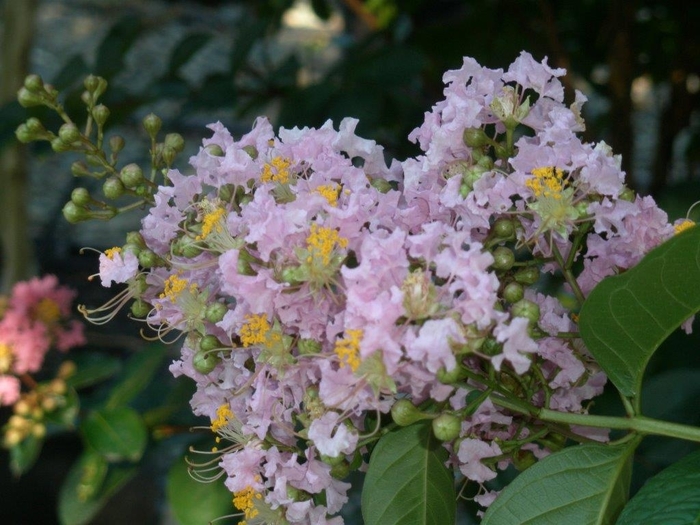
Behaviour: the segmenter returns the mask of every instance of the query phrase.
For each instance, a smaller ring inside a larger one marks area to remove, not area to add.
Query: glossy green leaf
[[[104,409],[90,413],[82,423],[81,430],[86,443],[107,460],[113,462],[125,460],[138,461],[143,454],[147,443],[147,429],[140,415],[135,411],[127,407],[121,407],[112,409]]]
[[[100,353],[87,353],[79,359],[76,359],[76,372],[66,379],[66,383],[75,389],[79,389],[95,385],[108,379],[117,373],[121,368],[121,364],[119,359]]]
[[[25,474],[35,463],[39,456],[44,440],[31,435],[18,444],[10,448],[10,468],[14,476],[19,476]]]
[[[62,525],[83,525],[89,523],[111,497],[119,491],[137,472],[137,467],[109,467],[106,474],[101,469],[99,461],[100,456],[90,452],[85,452],[71,468],[59,492],[58,511],[59,520]],[[102,480],[98,479],[101,474]],[[95,467],[99,471],[94,471]]]
[[[264,34],[267,26],[264,20],[248,20],[245,24],[241,25],[237,28],[237,36],[230,55],[229,66],[229,73],[232,77],[236,74],[246,61],[250,52],[255,44],[260,41]]]
[[[222,480],[211,483],[203,483],[195,480],[190,476],[185,460],[174,461],[167,477],[167,498],[173,513],[180,525],[198,525],[205,524],[218,517],[230,514],[236,511],[232,504],[232,495],[225,486]]]
[[[617,525],[657,524],[671,525],[700,524],[700,451],[687,456],[650,479],[630,501],[620,516]]]
[[[126,364],[122,378],[113,389],[105,405],[108,408],[114,408],[125,405],[133,399],[146,387],[153,377],[165,357],[167,353],[168,349],[165,345],[149,345],[133,355]]]
[[[488,509],[481,525],[560,525],[564,524],[591,525],[613,524],[628,497],[632,458],[637,441],[617,446],[590,444],[574,446],[550,455],[526,470],[507,486]]]
[[[141,31],[141,27],[138,19],[132,16],[125,16],[114,24],[110,29],[98,48],[95,63],[95,73],[109,80],[118,73],[124,70],[124,58]]]
[[[445,465],[449,454],[434,437],[429,423],[420,422],[387,434],[381,438],[373,450],[362,491],[362,513],[365,525],[444,525],[455,523],[456,499],[453,474]]]
[[[206,33],[193,33],[186,36],[180,41],[176,45],[172,53],[168,67],[168,75],[175,75],[180,68],[184,65],[211,39],[211,35]]]
[[[650,358],[662,342],[686,320],[700,309],[700,228],[695,227],[674,237],[651,252],[635,267],[620,275],[605,279],[591,292],[580,312],[580,330],[585,344],[612,381],[624,396],[633,397],[639,395],[642,376]]]

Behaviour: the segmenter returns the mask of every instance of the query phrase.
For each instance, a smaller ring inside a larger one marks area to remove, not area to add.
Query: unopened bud
[[[71,144],[65,142],[58,137],[51,140],[51,146],[53,151],[57,153],[61,153],[72,150]]]
[[[39,75],[35,74],[31,74],[25,77],[24,83],[24,87],[29,91],[33,93],[40,93],[44,88],[44,84],[42,79]]]
[[[427,416],[421,413],[419,409],[412,404],[408,399],[399,399],[394,404],[391,409],[392,418],[397,425],[402,426],[407,426],[415,422],[426,418]]]
[[[123,149],[125,145],[125,141],[123,137],[119,135],[115,135],[109,138],[109,142],[110,148],[113,153],[119,153]]]
[[[149,113],[142,121],[144,127],[151,138],[154,139],[160,130],[162,126],[162,120],[158,116],[153,113]]]
[[[110,113],[109,109],[103,104],[99,104],[94,107],[92,111],[92,115],[94,119],[98,126],[102,127],[105,123],[109,117]]]
[[[89,192],[86,188],[75,188],[71,193],[71,201],[79,206],[86,206],[92,202],[92,199]]]
[[[194,354],[192,363],[195,370],[202,374],[207,374],[214,370],[215,366],[220,362],[220,358],[213,352],[204,351],[200,349]]]
[[[175,152],[179,153],[179,152],[183,151],[185,144],[184,138],[178,133],[170,133],[166,135],[164,142],[165,146],[172,148]]]
[[[533,266],[529,266],[520,270],[516,273],[514,277],[517,282],[524,285],[530,285],[534,284],[539,280],[540,276],[540,272],[538,268]]]
[[[141,168],[135,163],[131,163],[123,167],[121,171],[119,176],[125,187],[130,189],[134,188],[138,185],[143,181],[143,173]]]
[[[506,271],[513,267],[515,261],[515,257],[513,252],[510,248],[503,246],[498,246],[493,252],[494,261],[492,265],[494,269],[499,270]]]
[[[487,145],[491,142],[489,138],[486,134],[483,129],[479,128],[469,128],[464,130],[463,135],[463,141],[465,145],[471,148],[480,148]]]
[[[523,287],[520,283],[514,282],[509,282],[505,287],[503,293],[503,298],[508,302],[512,304],[517,302],[524,298],[524,291]]]
[[[228,311],[228,307],[223,303],[219,302],[215,302],[210,304],[206,307],[205,314],[205,318],[208,322],[215,323],[221,322]]]
[[[103,188],[103,193],[107,199],[113,200],[118,198],[125,194],[125,188],[123,183],[119,178],[115,176],[111,176],[104,181]]]
[[[71,164],[71,171],[74,176],[90,176],[90,171],[86,164],[82,161],[76,161]]]
[[[21,87],[17,94],[17,99],[20,105],[26,108],[38,106],[44,104],[44,98],[38,94],[32,92],[25,87]]]
[[[432,420],[432,427],[433,433],[438,440],[445,442],[451,442],[459,436],[461,429],[461,419],[454,415],[447,413],[443,413]]]
[[[68,222],[73,224],[89,219],[91,216],[89,210],[85,207],[76,205],[73,201],[68,201],[64,206],[62,210],[64,217]]]
[[[137,318],[144,318],[148,315],[152,308],[151,305],[141,299],[136,299],[132,304],[130,310],[132,315]]]
[[[511,311],[512,317],[522,317],[527,319],[532,324],[538,323],[540,316],[540,308],[538,304],[526,299],[522,299],[512,305]]]

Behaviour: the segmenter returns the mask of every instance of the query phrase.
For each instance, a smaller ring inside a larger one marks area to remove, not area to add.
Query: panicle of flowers
[[[171,169],[138,233],[120,251],[100,258],[102,283],[129,283],[119,305],[133,299],[132,311],[160,334],[176,329],[185,335],[180,359],[171,366],[173,374],[190,376],[198,388],[191,402],[194,413],[209,418],[216,439],[229,443],[214,450],[213,475],[222,477],[249,524],[265,515],[269,523],[343,523],[336,515],[347,499],[346,474],[367,462],[367,449],[380,435],[366,416],[389,413],[398,426],[431,418],[435,435],[452,453],[452,465],[468,480],[484,484],[511,463],[523,469],[529,457],[542,457],[568,439],[589,440],[569,429],[552,429],[518,406],[586,413],[588,401],[602,392],[606,380],[578,338],[575,313],[589,290],[605,276],[629,268],[675,230],[650,198],[639,198],[624,186],[620,162],[605,143],[591,144],[581,141],[583,95],[577,91],[573,105],[564,105],[563,72],[523,52],[507,71],[486,69],[467,57],[460,69],[445,73],[445,97],[426,114],[424,123],[409,136],[423,150],[420,156],[387,165],[382,147],[355,134],[356,119],[344,119],[336,130],[330,121],[319,128],[274,129],[265,118],[257,119],[251,131],[236,141],[220,122],[209,126],[213,133],[191,159],[192,176]],[[556,295],[546,295],[538,285],[544,274],[560,286]],[[494,498],[483,493],[478,500],[486,505]]]

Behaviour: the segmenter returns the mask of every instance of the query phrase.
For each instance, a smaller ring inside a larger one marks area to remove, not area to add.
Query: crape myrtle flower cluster
[[[31,434],[41,439],[46,431],[44,416],[60,407],[65,401],[66,385],[65,380],[72,372],[74,365],[65,362],[56,378],[45,384],[37,384],[31,375],[41,370],[46,354],[52,347],[64,352],[71,348],[85,344],[84,325],[73,317],[72,304],[76,292],[65,286],[60,285],[55,275],[46,276],[16,283],[8,297],[0,297],[0,405],[13,406],[13,414],[3,429],[3,445],[10,447],[16,445]]]
[[[389,428],[431,418],[434,434],[450,452],[456,477],[484,484],[513,462],[520,469],[571,440],[608,439],[604,433],[537,422],[512,407],[524,405],[585,414],[590,400],[601,393],[606,379],[577,336],[576,312],[589,291],[603,278],[634,266],[646,252],[675,233],[666,216],[649,197],[641,198],[624,186],[620,162],[607,145],[581,142],[583,94],[576,93],[574,104],[565,106],[561,71],[522,53],[507,71],[487,69],[466,57],[460,69],[445,73],[445,96],[411,135],[424,154],[387,165],[382,147],[355,134],[356,119],[344,119],[336,130],[330,121],[318,129],[274,129],[263,117],[238,141],[219,123],[208,126],[213,133],[191,159],[192,175],[170,169],[140,232],[129,234],[126,244],[100,255],[100,277],[104,286],[126,282],[126,288],[104,308],[83,311],[88,318],[103,323],[125,304],[164,340],[182,340],[181,358],[170,366],[174,376],[186,375],[198,385],[190,404],[195,414],[208,417],[218,446],[200,464],[191,459],[195,476],[222,476],[247,524],[343,523],[336,515],[347,500],[347,472],[366,466],[368,448]],[[476,500],[487,506],[497,494],[483,488]]]

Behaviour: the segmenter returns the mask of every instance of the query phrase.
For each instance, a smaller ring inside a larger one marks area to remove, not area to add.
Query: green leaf
[[[81,425],[81,431],[87,444],[107,460],[111,462],[126,460],[137,462],[142,456],[146,446],[148,436],[146,427],[140,415],[135,411],[127,407],[120,407],[112,409],[104,409],[90,413]]]
[[[429,423],[420,422],[382,436],[373,451],[362,490],[362,514],[366,525],[444,525],[455,523],[456,499],[452,471],[445,466],[449,454],[434,437]]]
[[[235,511],[232,505],[232,495],[221,481],[206,483],[196,481],[189,474],[185,460],[175,461],[170,470],[167,477],[167,498],[173,513],[180,525],[198,525],[205,524],[218,517],[230,514]]]
[[[63,66],[60,70],[53,78],[52,83],[54,87],[60,91],[62,91],[74,84],[80,79],[89,73],[89,68],[85,61],[81,55],[73,55]]]
[[[587,525],[612,524],[627,500],[630,480],[633,452],[639,440],[635,440],[622,445],[614,446],[595,444],[573,446],[548,456],[526,470],[504,489],[485,513],[482,525],[557,525],[566,524]]]
[[[63,398],[63,404],[55,410],[45,414],[46,423],[51,423],[61,427],[73,429],[77,419],[80,407],[80,400],[75,390],[69,387],[66,392]]]
[[[168,67],[168,75],[172,76],[176,75],[179,69],[185,64],[211,39],[211,35],[206,33],[192,33],[183,38],[175,47],[172,53]]]
[[[100,353],[89,353],[76,360],[76,372],[65,380],[67,384],[77,390],[83,388],[91,386],[106,380],[116,374],[121,368],[121,364],[119,359]]]
[[[124,57],[141,31],[141,27],[137,18],[130,16],[125,16],[112,26],[99,46],[95,63],[95,73],[109,80],[124,69]]]
[[[59,492],[58,510],[59,520],[62,525],[83,525],[89,523],[111,497],[119,491],[137,472],[137,467],[119,467],[113,466],[109,467],[106,474],[92,497],[86,497],[90,491],[85,489],[90,477],[90,468],[97,466],[94,453],[86,451],[71,468]],[[93,476],[92,481],[97,481],[95,477],[96,472]],[[88,475],[86,478],[86,467]]]
[[[114,408],[125,405],[138,395],[148,384],[166,355],[168,350],[165,345],[150,345],[133,355],[126,364],[123,376],[121,380],[113,389],[105,405],[108,408]]]
[[[629,525],[661,523],[671,525],[700,524],[700,451],[687,456],[650,479],[630,501],[620,516],[617,525]]]
[[[245,62],[254,44],[262,38],[267,27],[267,25],[264,20],[246,20],[246,23],[239,26],[237,30],[238,35],[233,45],[229,61],[229,75],[233,77]]]
[[[625,396],[632,397],[639,395],[644,371],[650,358],[664,340],[686,320],[700,309],[700,228],[695,227],[674,237],[652,251],[635,267],[619,275],[605,279],[591,292],[580,313],[580,331],[585,344],[620,392]]]
[[[20,476],[26,473],[34,464],[37,460],[43,444],[44,440],[31,435],[10,449],[10,468],[14,476]]]

